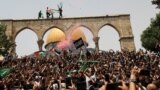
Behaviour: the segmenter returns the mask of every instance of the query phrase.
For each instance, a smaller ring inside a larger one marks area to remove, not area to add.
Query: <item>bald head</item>
[[[151,83],[147,85],[147,90],[158,90],[158,89],[155,84]]]

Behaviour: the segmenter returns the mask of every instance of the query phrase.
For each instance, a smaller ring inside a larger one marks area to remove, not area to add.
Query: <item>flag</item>
[[[89,64],[94,63],[99,63],[99,61],[91,60],[84,61],[80,60],[81,61],[77,61],[80,63],[80,67],[79,71],[81,71],[82,69],[82,71],[86,70],[89,66]]]
[[[3,78],[9,74],[10,74],[11,70],[11,68],[1,68],[0,71],[0,78]]]
[[[84,64],[80,66],[80,70],[79,71],[83,70],[81,71],[83,71],[87,69],[88,67],[88,65],[86,64]]]
[[[76,48],[77,49],[83,46],[84,46],[84,42],[83,42],[82,38],[77,39],[79,40],[74,41],[74,44]]]
[[[45,56],[45,52],[43,51],[36,51],[38,52],[34,52],[34,57],[36,57],[41,58]]]
[[[35,52],[34,51],[34,56],[37,57],[39,56],[39,51]]]
[[[37,57],[41,58],[45,56],[45,53],[43,52],[39,52],[39,56]]]

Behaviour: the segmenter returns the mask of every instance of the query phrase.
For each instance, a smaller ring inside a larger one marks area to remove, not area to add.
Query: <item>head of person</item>
[[[151,83],[149,85],[148,83],[146,90],[158,90],[157,86],[155,84]]]

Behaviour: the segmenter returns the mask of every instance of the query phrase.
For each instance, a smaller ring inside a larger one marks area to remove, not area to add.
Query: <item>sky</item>
[[[121,14],[130,14],[130,18],[132,30],[134,37],[135,45],[137,50],[142,47],[141,45],[140,36],[145,29],[150,25],[150,21],[152,17],[153,19],[159,11],[159,10],[155,8],[156,6],[151,4],[151,0],[0,0],[0,19],[37,19],[38,15],[38,13],[41,9],[45,17],[45,13],[46,7],[57,9],[57,5],[61,3],[62,1],[63,5],[63,15],[65,18],[70,17],[76,17],[97,16],[114,15]],[[37,36],[30,30],[23,30],[16,38],[16,42],[17,46],[16,48],[18,55],[23,55],[28,54],[34,51],[38,50],[38,46],[36,44],[37,40]],[[100,49],[108,50],[109,49],[120,50],[120,46],[118,33],[112,27],[108,26],[104,26],[100,31],[99,34],[100,38],[101,38],[99,42],[100,44]],[[92,36],[89,31],[85,28],[82,27],[83,31],[84,32],[88,32],[87,34],[88,42],[91,43],[90,47],[94,47],[93,42],[91,38]],[[54,15],[56,16],[54,17],[58,17],[58,13]],[[44,40],[46,39],[47,35],[47,33],[44,38]]]

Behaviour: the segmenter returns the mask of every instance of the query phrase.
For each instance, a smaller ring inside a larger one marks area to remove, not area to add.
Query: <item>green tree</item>
[[[160,8],[160,0],[153,0],[152,3],[152,4],[157,5],[157,8]]]
[[[142,45],[145,49],[153,51],[157,51],[156,45],[159,44],[160,44],[160,13],[156,15],[156,18],[151,20],[151,23],[149,27],[145,30],[143,32],[141,36],[141,39]]]
[[[11,51],[12,47],[14,44],[9,36],[8,38],[5,32],[6,32],[6,27],[8,26],[0,24],[0,55],[4,56],[4,55],[9,53]]]

